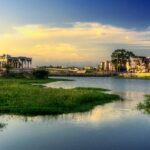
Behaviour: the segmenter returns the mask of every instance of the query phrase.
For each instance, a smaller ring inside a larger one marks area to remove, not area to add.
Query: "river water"
[[[88,87],[97,87],[104,88],[112,90],[112,93],[118,94],[122,96],[126,100],[111,103],[103,106],[98,106],[89,112],[55,116],[44,116],[30,117],[16,116],[4,115],[0,116],[0,123],[6,124],[5,127],[0,129],[0,150],[135,150],[150,150],[150,115],[145,114],[138,110],[136,107],[138,103],[144,100],[144,94],[150,94],[150,80],[138,80],[109,78],[89,77],[84,78],[82,77],[68,77],[65,79],[72,79],[75,81],[64,81],[46,84],[47,87],[61,88]]]

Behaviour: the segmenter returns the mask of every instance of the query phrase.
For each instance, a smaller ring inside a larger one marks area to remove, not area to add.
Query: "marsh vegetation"
[[[5,114],[9,114],[30,115],[40,115],[55,114],[70,113],[88,111],[97,105],[100,105],[111,102],[115,100],[120,100],[120,97],[118,95],[110,94],[106,94],[103,89],[95,88],[87,88],[63,89],[45,88],[42,86],[36,86],[32,84],[40,85],[46,83],[57,81],[59,79],[27,79],[5,78],[0,78],[0,113]]]

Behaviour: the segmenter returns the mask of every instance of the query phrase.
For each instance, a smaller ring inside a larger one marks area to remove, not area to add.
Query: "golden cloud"
[[[109,50],[107,45],[111,44],[113,50],[113,45],[124,45],[131,46],[129,45],[145,46],[150,47],[149,36],[150,38],[150,30],[148,29],[141,31],[137,31],[134,29],[127,29],[113,26],[109,25],[105,25],[98,23],[86,23],[76,22],[72,26],[68,27],[50,27],[39,25],[28,25],[16,27],[12,27],[12,32],[7,32],[1,35],[0,42],[1,53],[9,53],[13,55],[28,55],[34,57],[37,59],[46,60],[50,62],[51,60],[74,61],[95,61],[99,59],[102,54],[105,58],[109,55],[109,51],[102,50],[104,49]]]

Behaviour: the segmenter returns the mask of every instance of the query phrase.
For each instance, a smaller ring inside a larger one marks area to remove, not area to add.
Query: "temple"
[[[0,67],[1,69],[5,67],[4,66],[7,64],[10,64],[13,69],[28,69],[32,67],[32,58],[26,57],[13,57],[9,55],[3,55],[1,56],[0,57]]]

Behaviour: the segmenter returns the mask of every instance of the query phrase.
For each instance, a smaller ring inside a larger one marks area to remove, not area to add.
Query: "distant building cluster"
[[[100,62],[100,65],[98,67],[98,71],[103,72],[111,72],[115,71],[115,68],[111,61],[107,61],[103,62]]]
[[[138,56],[134,56],[136,57],[131,57],[127,62],[126,66],[127,70],[127,72],[140,73],[150,72],[150,58]]]
[[[0,56],[0,69],[6,68],[5,67],[5,65],[8,64],[14,69],[23,69],[27,68],[28,69],[32,67],[32,58],[26,57],[13,57],[9,55],[4,55]]]
[[[150,72],[150,59],[149,57],[135,56],[134,57],[130,57],[129,61],[128,59],[126,64],[125,67],[127,72],[134,73],[143,73]],[[98,70],[101,72],[115,72],[119,71],[117,69],[111,61],[104,61],[106,62],[101,62],[99,66],[98,65]],[[124,66],[124,64],[121,65]]]
[[[55,75],[78,75],[91,74],[95,75],[102,74],[115,74],[119,73],[119,68],[117,71],[117,67],[110,61],[106,61],[104,62],[100,62],[100,65],[99,63],[98,67],[87,66],[85,67],[72,67],[54,66],[46,67],[48,70],[50,74]],[[121,64],[120,63],[121,67],[125,68],[125,72],[132,73],[143,73],[150,72],[150,58],[139,56],[133,56],[135,57],[130,57],[126,64]]]
[[[119,71],[118,66],[125,68],[124,71],[128,73],[149,73],[150,71],[150,58],[146,57],[138,56],[132,56],[134,57],[129,57],[131,58],[125,61],[127,62],[123,64],[119,63],[121,64],[118,63],[114,65],[111,61],[100,62],[100,64],[96,67],[89,66],[83,67],[72,67],[54,66],[44,66],[49,72],[50,74],[55,75],[79,75],[90,74],[94,75],[105,74],[117,74],[123,71]],[[15,72],[21,72],[25,70],[30,72],[32,69],[32,58],[28,57],[13,57],[10,55],[4,55],[0,56],[0,71],[6,70],[5,69],[7,64],[11,66],[11,70]]]
[[[57,67],[54,67],[50,66],[52,67],[47,67],[48,70],[50,74],[85,74],[86,72],[87,71],[83,68],[75,67],[65,67],[61,66]]]

